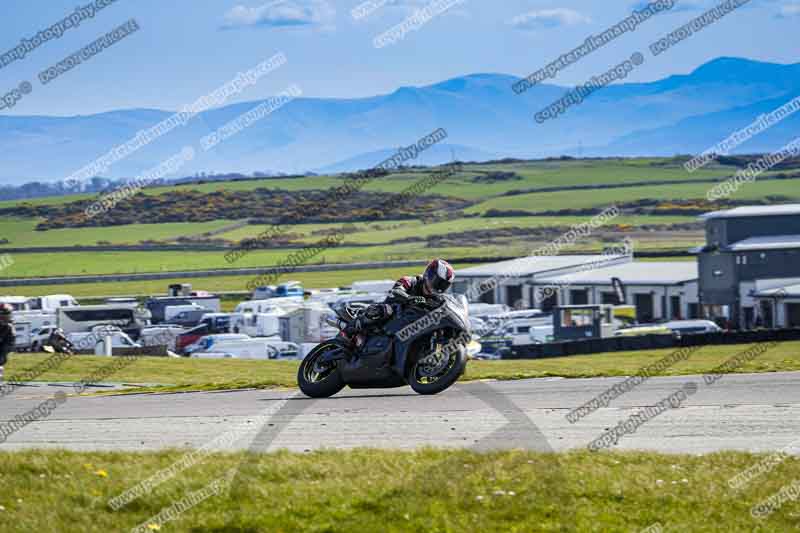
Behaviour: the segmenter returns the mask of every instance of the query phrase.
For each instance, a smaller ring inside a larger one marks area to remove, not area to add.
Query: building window
[[[571,305],[588,305],[589,301],[588,296],[588,290],[571,290],[570,293]]]
[[[618,305],[616,293],[612,292],[602,292],[601,295],[601,304]]]

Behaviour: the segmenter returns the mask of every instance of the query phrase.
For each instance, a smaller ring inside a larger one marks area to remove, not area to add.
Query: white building
[[[626,303],[636,307],[638,323],[647,323],[660,320],[675,320],[699,318],[699,280],[698,267],[696,261],[652,262],[644,262],[640,261],[601,267],[588,271],[552,276],[539,280],[541,289],[558,288],[558,304],[563,305],[612,304],[616,302],[616,294],[612,279],[617,279],[621,281]]]
[[[656,262],[634,262],[630,256],[585,255],[587,256],[530,257],[458,270],[453,292],[468,295],[469,300],[490,303],[500,303],[515,307],[548,310],[557,305],[578,305],[616,303],[615,279],[619,279],[627,304],[636,306],[638,321],[644,323],[656,320],[699,318],[698,267],[696,261]]]

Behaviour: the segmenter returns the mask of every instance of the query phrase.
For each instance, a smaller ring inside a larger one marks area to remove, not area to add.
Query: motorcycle
[[[382,324],[371,326],[359,334],[348,336],[347,331],[367,306],[360,304],[349,304],[335,311],[338,318],[327,322],[341,331],[337,336],[319,344],[304,358],[298,370],[297,382],[301,391],[309,397],[318,398],[330,397],[348,386],[353,389],[402,387],[408,385],[418,394],[427,395],[440,393],[456,382],[466,369],[467,357],[466,347],[472,338],[466,305],[451,295],[443,295],[434,301],[395,304],[391,319]]]

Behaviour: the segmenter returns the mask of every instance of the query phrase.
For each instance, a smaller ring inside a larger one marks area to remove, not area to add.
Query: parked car
[[[39,352],[47,342],[54,331],[58,328],[54,325],[52,326],[46,326],[32,330],[30,338],[30,350],[33,352]]]
[[[618,330],[614,333],[614,337],[631,337],[649,335],[671,335],[674,333],[670,329],[661,325],[642,325]]]
[[[709,320],[681,320],[679,321],[672,321],[661,324],[658,326],[669,328],[673,333],[681,335],[686,334],[720,332],[724,330],[714,322]]]

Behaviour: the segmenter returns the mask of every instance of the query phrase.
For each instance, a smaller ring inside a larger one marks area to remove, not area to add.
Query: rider
[[[417,301],[424,301],[430,298],[434,298],[446,292],[451,286],[455,277],[454,269],[447,261],[440,259],[435,259],[428,264],[422,275],[413,277],[405,276],[399,279],[394,285],[384,303],[371,305],[358,317],[354,323],[355,332],[362,331],[368,327],[387,321],[392,315],[394,311],[393,305]]]
[[[13,309],[9,304],[0,304],[0,384],[3,380],[3,368],[7,361],[8,354],[14,349],[15,343],[15,337],[13,323],[12,319]]]

